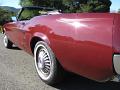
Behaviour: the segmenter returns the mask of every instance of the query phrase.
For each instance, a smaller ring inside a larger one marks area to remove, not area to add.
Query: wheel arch
[[[4,29],[6,28],[1,27],[2,31],[2,34],[4,34],[6,30]]]
[[[30,41],[30,47],[33,54],[34,54],[34,48],[37,42],[40,41],[46,42],[49,46],[50,42],[46,35],[39,33],[35,33],[37,34],[34,34]]]

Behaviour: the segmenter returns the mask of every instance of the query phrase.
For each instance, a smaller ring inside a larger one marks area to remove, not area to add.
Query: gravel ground
[[[29,55],[22,50],[17,49],[19,48],[10,49],[6,49],[3,44],[3,36],[4,35],[0,34],[0,90],[120,90],[120,83],[110,82],[102,83],[98,83],[76,75],[73,75],[66,79],[65,81],[58,85],[54,86],[49,86],[42,82],[39,78],[37,74],[35,69],[33,57]]]

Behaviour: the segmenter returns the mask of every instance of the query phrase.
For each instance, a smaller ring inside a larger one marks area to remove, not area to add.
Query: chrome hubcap
[[[53,72],[54,66],[53,65],[53,61],[49,51],[46,46],[45,46],[42,44],[38,44],[35,49],[34,52],[34,56],[36,69],[40,77],[44,80],[48,80],[51,76]]]
[[[44,60],[42,54],[42,52],[40,52],[38,59],[39,59],[38,62],[38,67],[41,69],[43,69],[45,65]]]
[[[39,52],[38,55],[37,64],[38,68],[42,74],[43,74],[47,77],[50,73],[51,67],[51,62],[49,54],[47,50],[45,50],[47,49],[42,47]]]

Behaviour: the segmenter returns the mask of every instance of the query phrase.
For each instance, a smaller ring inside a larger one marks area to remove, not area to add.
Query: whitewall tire
[[[5,47],[10,49],[11,48],[12,48],[13,43],[10,41],[6,35],[4,35],[4,41],[3,39],[4,45]]]
[[[39,41],[36,45],[34,49],[34,57],[36,69],[38,74],[42,81],[43,81],[47,84],[51,85],[55,84],[59,82],[63,79],[64,75],[64,71],[56,59],[54,54],[52,50],[50,48],[45,42]]]

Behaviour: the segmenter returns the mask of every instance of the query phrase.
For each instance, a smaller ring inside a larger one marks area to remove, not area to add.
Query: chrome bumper
[[[113,58],[113,62],[114,68],[117,74],[120,75],[120,55],[114,55]]]
[[[120,55],[115,54],[113,57],[113,64],[115,71],[115,72],[118,74],[114,76],[111,80],[112,81],[116,82],[120,82]]]

